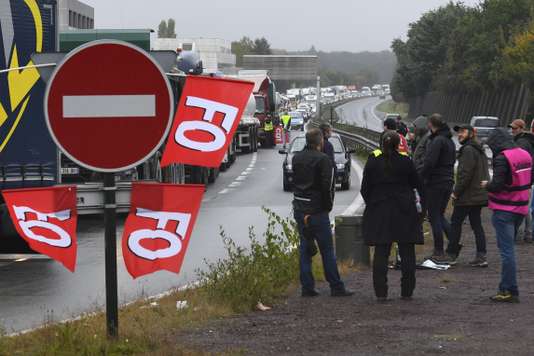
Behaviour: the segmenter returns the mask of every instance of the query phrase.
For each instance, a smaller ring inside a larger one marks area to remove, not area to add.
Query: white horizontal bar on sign
[[[156,100],[155,95],[80,95],[76,96],[63,96],[63,118],[100,118],[133,117],[155,117],[156,113]]]

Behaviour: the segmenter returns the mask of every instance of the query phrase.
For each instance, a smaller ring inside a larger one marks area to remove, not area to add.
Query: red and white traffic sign
[[[153,155],[163,142],[170,128],[173,114],[173,95],[168,81],[163,71],[150,55],[141,49],[125,42],[112,40],[100,40],[83,45],[69,53],[57,67],[48,83],[45,95],[45,118],[52,137],[60,149],[71,159],[80,166],[99,172],[117,172],[132,168],[140,164]]]

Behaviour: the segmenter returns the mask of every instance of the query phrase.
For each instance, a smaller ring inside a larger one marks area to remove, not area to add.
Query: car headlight
[[[338,163],[337,165],[336,163],[337,169],[341,170],[345,168],[345,164],[341,163]]]

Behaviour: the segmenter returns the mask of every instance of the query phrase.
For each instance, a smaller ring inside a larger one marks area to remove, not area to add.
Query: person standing
[[[391,131],[396,132],[398,128],[396,120],[392,118],[387,118],[389,119],[384,120],[384,130],[381,135],[380,138],[380,143],[382,146],[383,137],[386,132],[390,132]],[[409,147],[406,139],[404,136],[400,135],[400,142],[398,150],[401,154],[405,155],[409,155]]]
[[[331,296],[336,297],[350,296],[354,293],[347,290],[339,275],[333,243],[332,231],[330,223],[329,214],[333,206],[332,184],[334,171],[328,156],[322,153],[324,142],[323,134],[319,129],[313,128],[306,133],[306,146],[304,150],[296,153],[292,160],[294,179],[294,198],[293,202],[294,216],[297,223],[300,236],[300,278],[303,297],[313,297],[319,295],[315,288],[315,284],[312,269],[312,249],[309,245],[316,239],[321,255],[325,277],[330,286]],[[310,239],[308,235],[312,235],[314,239]]]
[[[402,118],[400,115],[396,117],[397,123],[397,132],[402,136],[406,138],[406,137],[408,133],[408,127],[402,122]]]
[[[463,222],[467,216],[475,236],[476,250],[476,257],[469,264],[475,267],[488,267],[486,256],[486,239],[481,219],[481,212],[483,207],[487,206],[488,202],[488,195],[486,190],[480,186],[480,182],[489,180],[488,159],[482,146],[477,140],[474,128],[469,125],[455,126],[454,129],[458,134],[458,138],[461,145],[458,156],[458,164],[456,182],[454,186],[452,197],[454,208],[451,218],[451,231],[449,237],[449,244],[447,250],[449,257],[449,264],[455,264],[462,246],[460,243]]]
[[[444,215],[451,195],[454,182],[454,166],[456,158],[456,152],[450,128],[440,114],[433,114],[429,119],[429,125],[431,133],[428,144],[423,167],[421,172],[424,180],[425,192],[425,204],[432,229],[434,244],[434,250],[431,259],[438,263],[443,263],[450,262],[444,251],[444,243],[443,234],[450,236],[450,225]]]
[[[281,114],[281,119],[283,126],[283,133],[284,145],[283,143],[284,149],[288,143],[289,145],[289,136],[291,120],[291,116],[289,115],[287,110],[284,110],[284,112],[282,116]]]
[[[526,130],[526,124],[522,119],[517,119],[512,122],[508,127],[512,129],[512,134],[514,137],[514,142],[521,148],[528,152],[534,160],[534,135]],[[533,232],[532,225],[533,223],[532,214],[534,214],[534,210],[531,205],[532,205],[532,193],[530,199],[530,213],[525,216],[524,232],[523,237],[523,241],[527,243],[533,243]],[[519,230],[518,233],[515,237],[516,242],[519,241]],[[534,180],[534,170],[531,178]]]
[[[497,128],[490,134],[487,143],[493,153],[493,177],[489,183],[485,181],[481,182],[481,186],[486,188],[489,193],[489,208],[493,211],[492,222],[496,233],[497,243],[501,257],[501,280],[498,293],[489,299],[495,302],[519,302],[519,293],[516,274],[516,266],[514,237],[524,218],[528,213],[531,182],[532,160],[529,153],[518,147],[514,142],[511,135],[503,128]]]
[[[416,267],[415,244],[420,244],[424,242],[421,226],[421,217],[416,208],[414,189],[421,193],[422,189],[419,177],[410,158],[399,153],[400,135],[390,130],[383,135],[383,149],[374,151],[370,156],[365,166],[362,180],[361,193],[366,204],[363,219],[363,232],[366,243],[374,247],[373,276],[373,283],[376,297],[379,302],[387,299],[388,293],[387,277],[389,256],[393,242],[398,244],[402,274],[401,285],[401,295],[403,299],[411,299],[416,283]]]

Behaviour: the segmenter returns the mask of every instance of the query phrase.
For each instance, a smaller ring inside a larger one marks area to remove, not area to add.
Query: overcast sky
[[[231,40],[238,39],[245,35],[253,38],[264,36],[269,40],[274,48],[293,50],[306,50],[313,44],[318,49],[326,51],[342,50],[355,51],[376,51],[388,49],[393,38],[404,37],[410,23],[417,20],[422,13],[448,3],[449,0],[271,0],[264,1],[240,0],[82,0],[95,8],[95,25],[99,28],[156,28],[162,19],[172,17],[177,21],[176,32],[179,37],[215,37]],[[480,0],[465,0],[464,4],[473,5],[478,4]]]

